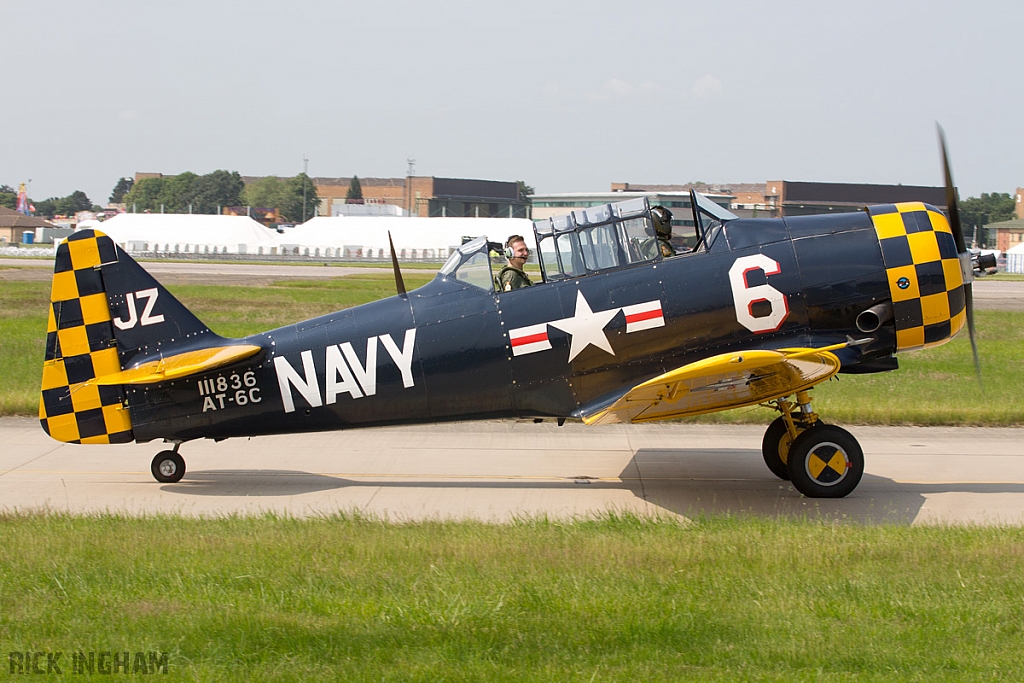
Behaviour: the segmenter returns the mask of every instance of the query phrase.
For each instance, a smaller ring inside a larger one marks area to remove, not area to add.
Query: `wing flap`
[[[609,406],[582,417],[586,424],[635,423],[694,415],[747,406],[782,397],[811,387],[833,376],[840,369],[840,360],[831,351],[848,345],[839,344],[818,349],[802,348],[771,350],[752,350],[718,355],[677,368],[636,386]]]

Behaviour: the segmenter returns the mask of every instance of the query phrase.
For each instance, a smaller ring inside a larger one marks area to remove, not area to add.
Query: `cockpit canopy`
[[[534,222],[534,229],[538,247],[538,256],[544,281],[576,277],[607,269],[655,259],[658,254],[656,238],[647,197],[573,211],[569,214]]]
[[[439,271],[441,275],[447,278],[453,277],[457,280],[478,287],[489,290],[493,288],[493,279],[490,263],[490,248],[486,236],[481,236],[466,242],[454,251]]]
[[[654,261],[662,258],[647,197],[638,198],[577,210],[568,214],[533,222],[542,281],[547,282],[578,277],[601,271]],[[462,244],[449,258],[439,273],[443,276],[489,290],[493,289],[493,275],[491,267],[491,249],[485,236]],[[734,214],[691,190],[691,202],[697,239],[693,252],[709,250],[718,235],[724,222],[736,218]]]

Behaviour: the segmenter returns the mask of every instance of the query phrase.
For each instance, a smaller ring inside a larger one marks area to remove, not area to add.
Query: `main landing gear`
[[[185,473],[185,463],[183,458],[178,452],[180,445],[180,441],[173,445],[173,450],[168,450],[162,451],[155,456],[151,465],[151,471],[155,479],[161,483],[176,483],[180,481]]]
[[[796,404],[781,398],[768,404],[782,415],[771,423],[765,433],[762,444],[762,453],[767,467],[780,479],[789,480],[798,491],[807,497],[820,498],[841,498],[852,492],[861,480],[864,468],[863,452],[856,439],[847,431],[839,427],[822,423],[811,408],[809,392],[805,390],[796,394]]]

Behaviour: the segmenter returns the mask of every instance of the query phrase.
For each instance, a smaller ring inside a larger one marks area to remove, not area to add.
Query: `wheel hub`
[[[817,445],[808,455],[806,461],[806,468],[808,473],[814,481],[823,486],[832,486],[842,481],[851,468],[851,463],[845,451],[837,444],[830,442],[824,442]]]

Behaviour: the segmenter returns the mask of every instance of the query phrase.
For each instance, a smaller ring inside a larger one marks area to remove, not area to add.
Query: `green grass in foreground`
[[[965,334],[937,349],[900,354],[900,371],[870,375],[842,375],[818,387],[813,394],[815,408],[827,421],[841,423],[988,425],[1024,424],[1024,387],[1014,371],[1024,359],[1024,312],[978,311],[976,316],[984,382],[984,393],[975,380],[970,344]],[[395,290],[389,273],[368,273],[329,280],[285,280],[266,287],[175,285],[168,288],[216,332],[229,337],[252,334],[388,296]],[[50,283],[34,282],[1,282],[0,287],[0,415],[34,414],[37,409]],[[774,411],[756,407],[695,418],[704,422],[745,422],[766,423],[775,417]],[[406,274],[407,287],[414,288],[428,281],[434,273]]]
[[[0,642],[7,651],[160,651],[170,653],[168,680],[534,681],[890,681],[1018,681],[1024,678],[1024,531],[1020,528],[953,528],[869,527],[759,519],[714,519],[688,524],[611,515],[599,520],[564,523],[525,521],[508,525],[473,523],[388,524],[342,516],[330,519],[235,518],[200,520],[166,517],[144,518],[50,516],[4,516],[0,525]]]

